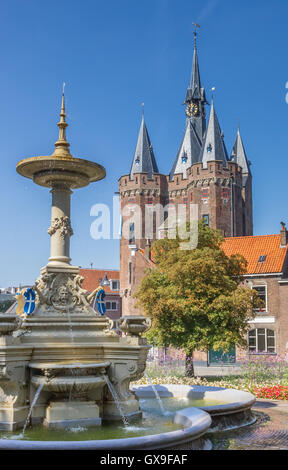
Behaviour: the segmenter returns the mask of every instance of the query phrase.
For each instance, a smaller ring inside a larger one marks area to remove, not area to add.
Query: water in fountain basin
[[[147,381],[152,388],[153,391],[158,402],[162,415],[166,415],[170,413],[165,410],[163,403],[155,386],[150,379],[146,372],[147,371],[144,371],[144,375]]]
[[[124,426],[128,426],[130,424],[125,416],[122,408],[117,394],[115,389],[110,380],[108,377],[109,376],[104,375],[103,377],[105,380],[110,392],[111,392],[117,408],[121,416]]]

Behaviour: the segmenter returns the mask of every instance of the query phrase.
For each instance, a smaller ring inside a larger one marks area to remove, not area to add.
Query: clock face
[[[199,111],[199,107],[197,103],[195,103],[191,102],[193,103],[188,103],[186,110],[186,113],[188,117],[197,116]]]

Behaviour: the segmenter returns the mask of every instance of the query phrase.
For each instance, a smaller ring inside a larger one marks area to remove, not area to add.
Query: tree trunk
[[[186,353],[185,362],[185,376],[188,377],[194,377],[194,371],[193,356],[193,352],[188,352],[190,353]]]

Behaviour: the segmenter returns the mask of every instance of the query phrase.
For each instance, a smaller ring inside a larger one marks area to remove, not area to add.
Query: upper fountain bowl
[[[76,158],[69,155],[62,156],[53,154],[50,156],[45,156],[33,157],[22,160],[16,165],[17,172],[23,176],[33,180],[38,185],[46,187],[53,187],[58,184],[63,184],[67,187],[74,189],[84,187],[92,183],[102,179],[107,175],[104,167],[99,164],[83,159]]]

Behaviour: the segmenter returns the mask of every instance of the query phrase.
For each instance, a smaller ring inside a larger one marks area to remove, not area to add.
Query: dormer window
[[[182,163],[187,163],[188,159],[189,158],[185,155],[183,155],[182,158]]]
[[[138,155],[135,161],[135,164],[138,165],[140,164],[140,159]]]
[[[212,146],[210,142],[209,145],[208,144],[206,151],[207,149],[207,153],[211,153],[212,151]]]

